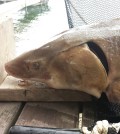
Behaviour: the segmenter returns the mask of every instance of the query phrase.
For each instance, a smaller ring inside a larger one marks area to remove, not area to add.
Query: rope
[[[106,120],[101,120],[103,121],[97,121],[96,124],[90,132],[87,127],[83,127],[82,130],[83,134],[119,134],[120,132],[120,121],[119,123],[115,123],[109,124],[110,123]]]

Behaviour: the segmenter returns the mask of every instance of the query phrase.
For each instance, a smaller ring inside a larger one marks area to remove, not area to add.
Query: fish
[[[39,48],[28,51],[10,61],[5,64],[5,69],[8,74],[20,79],[41,82],[47,84],[48,86],[57,90],[61,89],[65,89],[81,91],[96,97],[96,98],[100,98],[102,93],[105,93],[109,101],[116,103],[120,103],[120,18],[111,20],[92,24],[72,28],[55,36]]]

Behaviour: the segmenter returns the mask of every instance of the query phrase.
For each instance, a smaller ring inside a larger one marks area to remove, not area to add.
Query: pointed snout
[[[18,74],[23,74],[24,70],[25,69],[21,69],[23,68],[23,63],[21,62],[16,64],[16,62],[12,61],[8,61],[10,62],[5,63],[5,69],[8,74],[12,76],[17,77],[20,75]]]
[[[15,75],[17,70],[16,69],[16,68],[12,62],[11,61],[6,63],[5,64],[5,69],[8,74],[14,76]]]
[[[11,62],[7,62],[6,64],[5,62],[5,69],[6,71],[10,76],[11,72],[13,72],[13,69],[11,65]]]

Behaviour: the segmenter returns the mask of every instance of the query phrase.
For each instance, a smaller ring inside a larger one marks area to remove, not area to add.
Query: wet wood
[[[79,115],[79,107],[77,103],[64,103],[60,102],[62,103],[27,103],[24,108],[19,118],[16,123],[16,125],[25,126],[41,127],[58,128],[74,128],[78,127]]]
[[[85,93],[77,91],[71,90],[54,89],[46,88],[40,88],[42,87],[35,83],[29,86],[18,86],[18,79],[16,79],[12,77],[7,77],[5,81],[4,81],[0,87],[0,101],[83,101],[89,101],[91,100],[91,96]]]
[[[0,102],[0,134],[6,134],[9,130],[9,128],[13,125],[14,125],[15,122],[21,110],[22,106],[22,104],[20,103],[14,103],[16,102],[12,103],[14,102],[10,103]]]

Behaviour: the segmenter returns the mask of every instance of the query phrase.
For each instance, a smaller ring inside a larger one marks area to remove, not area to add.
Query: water
[[[16,56],[20,55],[20,54],[29,50],[37,48],[43,45],[46,40],[47,40],[56,34],[57,34],[67,29],[68,29],[68,24],[65,6],[64,0],[59,1],[59,5],[58,2],[55,0],[50,0],[46,3],[41,5],[36,5],[30,6],[19,11],[13,15],[14,28],[15,32],[16,50]]]
[[[24,8],[20,11],[19,10],[17,14],[16,12],[16,17],[19,16],[17,17],[19,18],[14,18],[14,25],[15,33],[18,34],[23,33],[21,32],[26,32],[28,28],[32,27],[30,26],[33,22],[34,24],[34,21],[38,21],[39,17],[40,16],[45,14],[46,12],[46,15],[49,10],[50,12],[50,8],[49,8],[47,3],[44,4],[40,4],[35,6],[36,5],[26,7]]]

